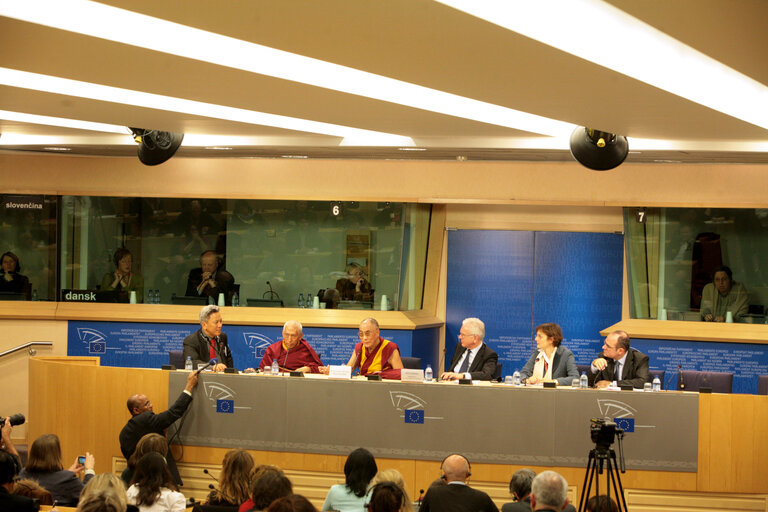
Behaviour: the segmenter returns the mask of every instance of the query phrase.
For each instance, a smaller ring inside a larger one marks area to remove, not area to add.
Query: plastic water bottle
[[[192,370],[193,368],[193,363],[190,355],[186,358],[185,365],[185,370]]]
[[[655,375],[653,380],[652,383],[652,391],[655,392],[659,392],[661,389],[661,382],[658,376],[659,375]]]
[[[160,304],[161,302],[160,297],[160,293],[159,289],[155,289],[154,294],[154,304]]]
[[[239,297],[237,292],[236,291],[233,295],[232,300],[232,306],[234,307],[238,307],[239,305]]]
[[[213,305],[215,304],[213,296],[209,296],[208,299],[208,303],[209,305]]]
[[[305,306],[308,310],[313,308],[313,296],[312,292],[308,292],[306,298]]]
[[[277,360],[273,360],[271,367],[271,375],[279,375],[279,366]]]
[[[305,307],[304,296],[301,292],[299,295],[298,302],[298,306],[299,308],[303,308]]]
[[[427,364],[426,368],[424,372],[424,376],[425,382],[431,382],[433,378],[433,371],[430,364]]]
[[[519,371],[515,370],[512,377],[512,382],[513,386],[519,386],[521,383],[521,376]]]
[[[580,389],[587,389],[588,387],[588,378],[586,374],[586,372],[582,372],[582,373],[579,380],[579,385]]]
[[[39,299],[38,293],[37,289],[34,289],[32,293],[31,300],[34,301],[38,301]]]

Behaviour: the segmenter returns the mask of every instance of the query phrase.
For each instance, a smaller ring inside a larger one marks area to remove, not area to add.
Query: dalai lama
[[[398,346],[393,342],[381,338],[378,322],[373,318],[367,318],[360,323],[358,334],[361,342],[356,345],[353,353],[347,365],[354,369],[359,367],[361,376],[377,374],[387,379],[400,379],[400,371],[403,367]]]

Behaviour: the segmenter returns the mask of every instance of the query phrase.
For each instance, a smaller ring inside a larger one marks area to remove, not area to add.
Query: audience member
[[[732,280],[732,270],[726,266],[718,266],[714,272],[713,282],[705,285],[702,291],[702,296],[700,313],[703,321],[725,322],[727,313],[731,313],[733,321],[739,323],[748,312],[749,297],[746,289],[742,283]]]
[[[364,448],[358,448],[349,454],[344,465],[345,484],[333,485],[330,489],[321,510],[326,511],[333,510],[341,512],[365,512],[365,498],[369,484],[378,471],[375,459],[371,452]]]
[[[616,382],[617,386],[630,385],[636,388],[642,389],[645,383],[650,381],[649,364],[649,357],[635,349],[630,349],[630,337],[625,331],[614,331],[604,339],[603,350],[591,364],[591,372],[594,376],[595,387],[602,388],[609,386],[612,382]]]
[[[99,502],[103,501],[104,493],[114,493],[114,497],[113,501],[119,502],[119,509],[131,512],[138,512],[139,508],[134,505],[127,505],[127,498],[126,487],[121,478],[114,474],[110,473],[103,473],[97,475],[86,484],[80,496],[80,505],[93,501]],[[101,495],[103,498],[96,498]],[[94,510],[99,510],[95,507]]]
[[[233,360],[226,333],[222,332],[223,321],[219,306],[214,305],[207,305],[202,308],[199,315],[200,329],[184,338],[183,343],[183,360],[191,357],[193,364],[201,366],[207,364],[210,359],[217,359],[217,364],[213,366],[213,371],[223,371],[227,368],[233,368]]]
[[[126,486],[130,485],[135,469],[136,464],[140,458],[144,456],[146,453],[155,452],[159,453],[167,458],[168,452],[168,443],[165,436],[155,433],[150,433],[143,436],[136,445],[136,449],[127,461],[127,466],[123,471],[121,475],[122,480]]]
[[[143,302],[144,288],[144,280],[141,274],[132,271],[132,254],[127,248],[118,248],[114,254],[113,259],[116,269],[114,272],[106,273],[102,280],[101,290],[124,292],[136,291],[137,302]]]
[[[287,497],[280,498],[272,502],[266,512],[318,512],[315,506],[304,496],[295,494]]]
[[[335,288],[339,293],[340,300],[350,300],[368,302],[372,302],[374,298],[373,290],[362,267],[356,263],[350,263],[346,269],[347,277],[343,278],[337,280]]]
[[[570,385],[572,380],[579,377],[578,371],[573,353],[561,345],[563,337],[560,325],[553,323],[545,323],[536,327],[536,338],[537,350],[524,366],[520,373],[522,378],[528,384],[534,384],[545,381],[556,381],[558,385]]]
[[[384,482],[393,482],[401,488],[405,499],[405,511],[410,512],[412,509],[412,503],[406,489],[404,478],[398,470],[394,469],[386,469],[378,472],[371,481],[369,485],[370,488],[379,483]]]
[[[143,456],[137,463],[131,486],[127,491],[128,504],[137,505],[140,512],[184,512],[186,508],[186,499],[182,493],[178,492],[178,488],[175,484],[164,457],[158,453],[152,452]]]
[[[198,383],[198,372],[189,372],[185,388],[176,401],[167,411],[157,414],[153,413],[153,407],[147,396],[142,394],[132,395],[127,401],[127,408],[132,416],[128,421],[119,434],[120,448],[124,457],[128,460],[135,450],[138,442],[145,434],[154,433],[165,436],[165,430],[185,413],[192,400],[192,391]],[[173,456],[167,456],[167,464],[175,483],[182,484]]]
[[[90,495],[86,498],[81,500],[77,508],[77,512],[122,512],[131,511],[130,506],[126,506],[123,500],[121,500],[119,494],[113,490],[103,490]]]
[[[254,461],[250,453],[241,449],[235,449],[227,452],[223,460],[222,471],[218,480],[219,484],[217,489],[212,490],[209,494],[207,500],[207,504],[223,506],[238,506],[249,499],[251,492],[250,474],[254,466]]]
[[[17,473],[17,466],[13,455],[5,451],[0,451],[0,510],[6,511],[23,512],[34,512],[39,510],[39,506],[29,497],[11,494],[13,487],[13,483]]]
[[[20,478],[28,478],[36,481],[53,495],[54,501],[63,506],[76,506],[84,484],[78,477],[82,472],[85,476],[83,481],[87,483],[95,474],[94,469],[95,459],[90,453],[86,452],[85,457],[85,464],[81,465],[76,458],[67,471],[63,469],[61,448],[58,436],[54,434],[44,434],[36,439],[31,445],[27,464],[20,474]]]
[[[442,477],[447,485],[434,485],[430,487],[425,495],[421,505],[420,512],[465,512],[469,511],[476,512],[498,512],[498,508],[486,493],[472,488],[467,483],[471,475],[471,468],[469,462],[463,455],[453,454],[445,458],[441,466]]]
[[[256,512],[266,511],[270,504],[277,499],[289,496],[293,493],[291,481],[281,472],[271,469],[266,469],[257,479],[252,482],[251,493],[251,498],[253,502],[253,506],[250,510]]]
[[[263,475],[266,471],[274,471],[284,475],[283,471],[279,467],[272,465],[262,465],[253,466],[249,476],[249,480],[251,483],[251,493],[252,489],[253,483]],[[254,507],[254,503],[250,495],[248,499],[240,505],[238,512],[245,512],[249,511]]]
[[[267,348],[259,366],[263,370],[268,369],[276,359],[282,371],[299,371],[303,373],[319,373],[323,365],[318,355],[303,337],[303,328],[301,323],[295,320],[289,320],[284,325],[282,332],[283,339],[272,344]]]
[[[21,470],[21,463],[19,455],[11,439],[11,434],[13,426],[9,420],[9,418],[4,418],[2,429],[0,429],[0,450],[9,454],[15,466],[14,475],[19,473]]]
[[[491,380],[495,374],[499,355],[483,342],[485,331],[485,325],[479,318],[465,318],[462,323],[458,337],[460,341],[456,346],[451,362],[448,367],[450,371],[445,372],[440,376],[440,380],[457,380],[461,379],[484,380]]]
[[[220,259],[216,252],[212,250],[207,250],[200,255],[200,267],[191,270],[188,279],[187,287],[185,295],[190,296],[202,296],[211,297],[214,301],[218,301],[218,297],[221,292],[224,296],[226,305],[231,307],[232,296],[235,290],[234,289],[235,280],[231,273],[223,269],[219,269]]]
[[[385,481],[375,484],[372,488],[370,494],[370,500],[368,504],[368,512],[404,512],[410,509],[410,505],[404,492],[402,487],[391,481]]]
[[[36,481],[31,479],[19,479],[13,485],[12,494],[19,496],[25,496],[36,500],[41,505],[53,505],[54,501],[51,493]]]
[[[568,502],[567,493],[568,489],[568,485],[565,479],[559,474],[553,471],[544,471],[536,476],[533,480],[531,488],[530,502],[532,511],[543,511],[558,512],[564,509]]]
[[[393,342],[383,339],[380,335],[379,323],[373,318],[367,318],[360,323],[358,335],[361,341],[356,344],[352,355],[347,365],[354,369],[359,367],[361,376],[377,374],[385,378],[400,379],[400,371],[403,367],[398,346]],[[329,368],[325,366],[326,374]]]
[[[22,294],[26,300],[31,300],[31,288],[28,278],[24,275],[20,274],[21,268],[18,256],[12,252],[9,251],[4,253],[0,257],[0,292]]]
[[[617,503],[610,497],[606,495],[602,495],[598,496],[593,496],[586,502],[586,512],[619,512]]]
[[[514,473],[510,482],[510,493],[512,493],[516,501],[512,503],[507,503],[502,506],[501,512],[531,512],[530,497],[532,483],[536,475],[534,471],[528,468],[523,468]],[[576,512],[575,507],[569,503],[564,509],[564,512]]]

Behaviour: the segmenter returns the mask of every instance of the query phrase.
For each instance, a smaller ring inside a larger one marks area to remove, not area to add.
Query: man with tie
[[[201,328],[183,340],[183,356],[184,360],[191,356],[193,363],[201,366],[205,364],[211,359],[215,359],[219,362],[213,367],[213,371],[222,371],[226,368],[233,368],[233,358],[228,343],[226,334],[221,332],[223,323],[219,307],[215,305],[207,305],[202,308],[199,317]]]
[[[440,376],[440,380],[456,380],[460,379],[483,380],[491,380],[496,370],[498,355],[489,347],[483,343],[485,332],[485,325],[479,318],[465,318],[462,323],[458,337],[459,341],[447,371]]]
[[[643,388],[645,383],[650,381],[649,366],[649,357],[637,350],[630,348],[630,336],[624,331],[614,331],[607,336],[604,341],[603,350],[591,364],[591,372],[594,376],[595,388],[605,388],[615,381],[617,386],[630,385],[636,388]]]

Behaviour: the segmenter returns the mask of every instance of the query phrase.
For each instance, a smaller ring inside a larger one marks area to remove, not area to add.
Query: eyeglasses
[[[464,337],[476,336],[475,334],[471,334],[459,333],[458,336],[459,340],[460,339]]]

